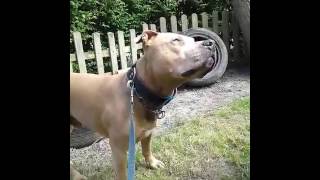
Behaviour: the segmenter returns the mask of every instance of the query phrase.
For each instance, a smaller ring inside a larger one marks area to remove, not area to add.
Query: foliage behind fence
[[[134,29],[130,29],[126,37],[126,32],[119,30],[114,33],[109,31],[106,35],[106,38],[102,37],[100,33],[96,32],[92,34],[93,44],[92,50],[86,51],[85,53],[83,46],[83,41],[80,32],[73,32],[73,41],[76,49],[75,53],[70,54],[71,71],[85,73],[111,73],[113,74],[118,72],[118,70],[125,69],[138,59],[142,54],[142,45],[134,42],[135,37],[145,29],[149,29],[162,32],[175,32],[184,31],[190,28],[194,28],[201,27],[209,29],[220,35],[224,41],[230,54],[230,57],[240,56],[241,52],[239,30],[232,25],[231,13],[226,10],[224,11],[213,11],[212,14],[202,13],[199,15],[194,13],[190,16],[184,15],[180,17],[172,16],[168,19],[161,17],[159,19],[159,25],[143,23],[139,32]],[[106,42],[109,47],[103,47],[101,42]]]

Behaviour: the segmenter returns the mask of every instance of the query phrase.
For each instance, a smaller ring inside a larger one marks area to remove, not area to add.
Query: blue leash
[[[133,108],[134,106],[134,101],[133,101],[135,86],[133,82],[133,80],[136,74],[135,69],[136,68],[131,68],[134,70],[131,73],[128,77],[127,87],[130,89],[130,105],[131,113],[130,111],[129,130],[129,138],[128,157],[128,163],[127,161],[128,167],[128,180],[135,180],[135,161],[136,157],[135,146],[136,143],[135,132],[134,110]],[[160,109],[158,109],[154,112],[158,117],[156,118],[160,119],[164,117],[165,116],[165,112]],[[177,90],[175,88],[173,95],[171,96],[166,97],[165,101],[164,101],[163,105],[165,105],[173,99],[175,95]]]
[[[132,79],[131,81],[130,79],[127,84],[130,89],[131,93],[130,106],[131,107],[129,127],[129,138],[128,157],[128,180],[134,180],[135,178],[135,158],[136,160],[135,146],[136,142],[135,141],[135,126],[134,115],[133,104],[134,106],[133,99],[133,88],[134,88]]]

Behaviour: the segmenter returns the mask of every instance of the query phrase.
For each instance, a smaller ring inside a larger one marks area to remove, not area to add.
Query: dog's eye
[[[173,42],[180,42],[182,40],[178,38],[176,38],[171,41]]]

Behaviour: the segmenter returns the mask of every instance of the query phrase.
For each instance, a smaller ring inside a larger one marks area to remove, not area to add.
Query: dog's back
[[[123,112],[122,108],[123,109],[127,109],[126,99],[130,99],[129,98],[126,92],[128,91],[126,87],[122,87],[121,84],[123,84],[121,81],[125,80],[124,73],[113,75],[100,75],[92,74],[74,73],[70,73],[70,116],[75,119],[79,122],[85,127],[96,131],[100,133],[105,135],[108,133],[107,130],[108,124],[112,122],[106,122],[109,121],[116,121],[115,117],[119,117],[125,114],[119,115],[119,111]]]

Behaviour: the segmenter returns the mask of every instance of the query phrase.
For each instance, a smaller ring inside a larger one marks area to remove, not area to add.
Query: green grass
[[[145,168],[145,163],[141,153],[140,145],[137,154],[137,180],[165,180],[188,179],[219,179],[223,180],[244,179],[250,179],[250,122],[250,103],[249,97],[234,101],[228,105],[221,108],[210,114],[203,117],[197,117],[181,126],[179,126],[171,130],[165,135],[154,137],[152,141],[152,146],[155,157],[164,162],[166,166],[164,169],[156,170],[152,170]],[[104,171],[96,174],[88,179],[100,180],[109,177],[113,177],[111,167],[107,167]]]

